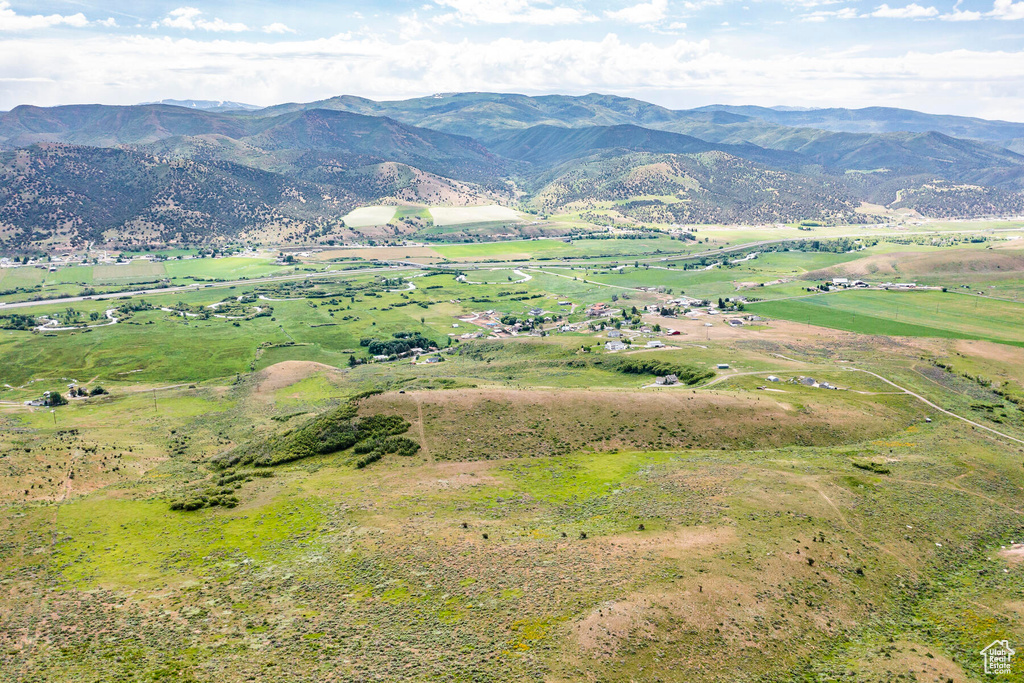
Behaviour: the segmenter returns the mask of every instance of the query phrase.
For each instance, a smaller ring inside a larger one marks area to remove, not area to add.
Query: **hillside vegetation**
[[[1006,215],[1024,212],[1024,157],[1013,150],[1021,136],[1013,124],[861,109],[844,129],[837,112],[801,116],[715,109],[675,111],[635,100],[604,95],[531,97],[481,93],[464,93],[381,104],[351,96],[263,109],[216,107],[207,110],[161,104],[129,106],[80,105],[49,108],[22,106],[0,115],[1,172],[6,191],[0,194],[0,252],[23,253],[46,247],[73,248],[89,242],[111,246],[219,243],[241,238],[266,243],[365,242],[416,233],[421,240],[445,239],[424,224],[367,233],[345,229],[341,217],[357,206],[380,203],[456,206],[499,204],[550,214],[575,214],[580,221],[607,225],[609,218],[590,212],[596,202],[618,202],[617,217],[627,224],[820,222],[842,224],[873,220],[857,210],[864,204],[935,217]],[[487,235],[471,229],[446,239],[470,240]],[[533,236],[511,229],[509,236]]]

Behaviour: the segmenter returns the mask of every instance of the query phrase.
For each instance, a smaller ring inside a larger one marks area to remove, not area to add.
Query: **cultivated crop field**
[[[367,206],[355,209],[343,217],[346,226],[355,228],[359,228],[386,225],[396,215],[396,207],[392,206]]]
[[[898,249],[887,243],[852,253],[787,251],[707,270],[643,261],[632,250],[681,240],[534,241],[437,247],[459,267],[387,267],[323,274],[329,252],[286,266],[295,280],[259,280],[282,271],[267,258],[165,260],[166,278],[224,278],[181,290],[0,307],[0,582],[0,679],[22,681],[464,680],[469,681],[986,681],[979,651],[995,639],[1024,643],[1024,524],[1021,519],[1024,484],[1024,318],[1018,304],[961,292],[856,290],[810,294],[820,272]],[[691,297],[751,297],[743,309],[689,319],[645,311],[684,292]],[[618,261],[562,264],[493,262],[533,248],[543,255],[584,248]],[[60,406],[25,405],[71,384],[84,389]],[[722,320],[752,314],[766,319],[732,327]],[[605,348],[614,338],[633,342],[623,349]]]
[[[518,221],[523,220],[519,213],[512,209],[496,205],[460,207],[430,207],[429,212],[436,226],[446,226],[499,221]]]

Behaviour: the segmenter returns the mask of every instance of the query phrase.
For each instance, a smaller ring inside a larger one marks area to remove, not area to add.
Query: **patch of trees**
[[[10,314],[12,315],[0,316],[0,329],[17,330],[32,330],[36,325],[34,316],[19,314]]]
[[[68,401],[61,393],[60,391],[51,391],[44,394],[43,402],[46,407],[54,407],[66,405]]]
[[[615,367],[616,371],[632,374],[649,374],[659,376],[672,374],[676,375],[680,383],[691,385],[705,381],[714,377],[714,372],[708,369],[649,358],[622,358]]]
[[[360,340],[360,345],[367,348],[371,355],[398,355],[409,352],[413,348],[429,349],[438,347],[433,341],[417,333],[398,332],[393,335],[395,338],[391,340],[381,340],[373,338],[364,338]]]

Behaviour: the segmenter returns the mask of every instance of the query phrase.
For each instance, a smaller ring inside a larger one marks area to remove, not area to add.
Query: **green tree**
[[[59,391],[51,391],[47,394],[44,394],[44,404],[49,407],[53,407],[65,405],[69,402]]]

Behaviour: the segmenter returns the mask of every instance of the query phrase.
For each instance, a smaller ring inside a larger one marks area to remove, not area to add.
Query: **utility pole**
[[[156,397],[155,388],[154,388],[152,392],[154,408],[154,411],[158,410],[157,409]]]

